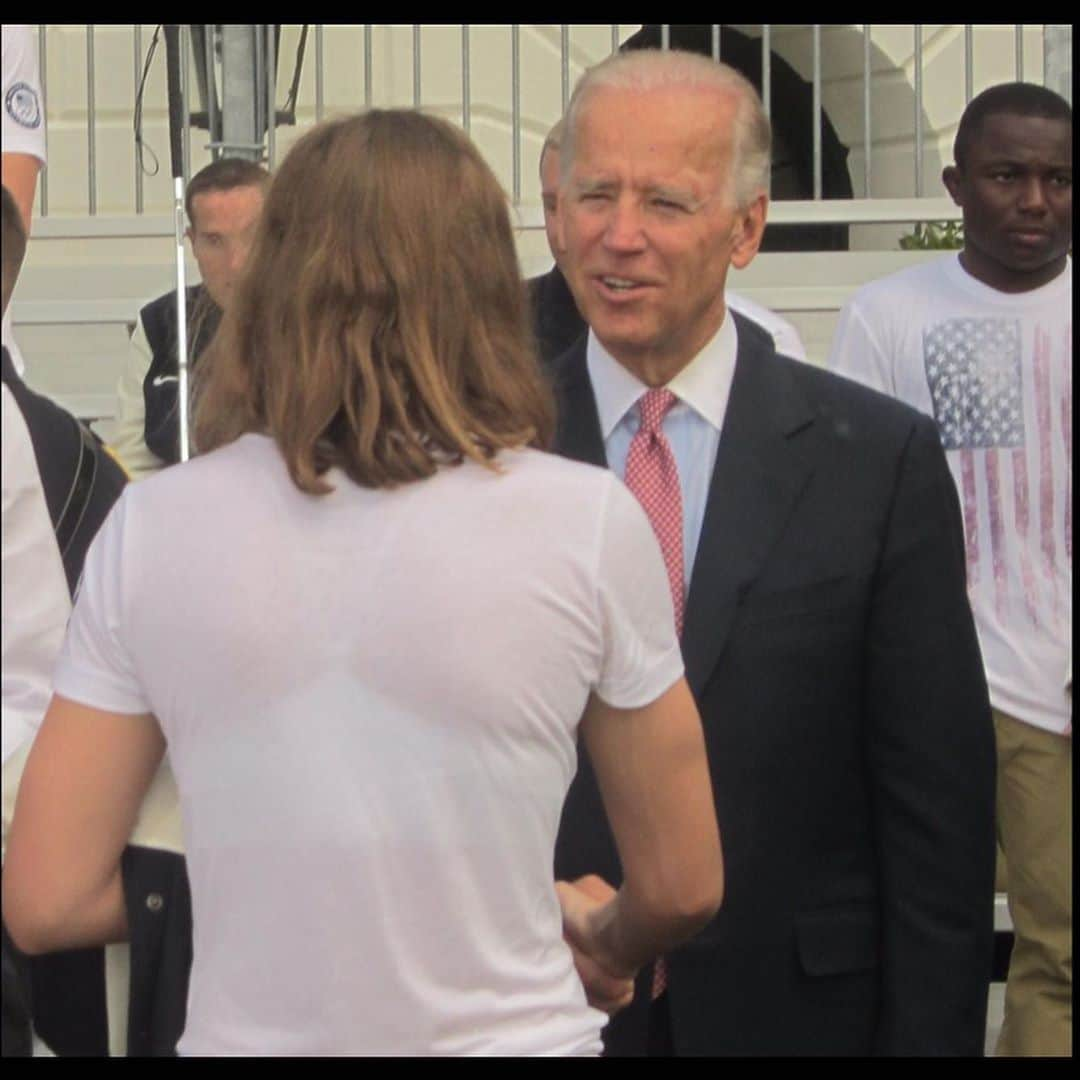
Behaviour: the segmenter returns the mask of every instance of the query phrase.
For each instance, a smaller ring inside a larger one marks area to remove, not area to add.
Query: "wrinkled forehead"
[[[686,170],[723,184],[730,178],[737,103],[732,96],[712,87],[674,85],[645,89],[602,86],[591,89],[581,101],[574,128],[570,169],[577,177],[595,170],[624,169],[638,175]]]

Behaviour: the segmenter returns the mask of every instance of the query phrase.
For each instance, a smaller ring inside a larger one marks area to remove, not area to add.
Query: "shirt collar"
[[[667,388],[717,431],[721,429],[733,380],[737,347],[737,331],[729,307],[722,323],[714,336],[686,366],[667,384]],[[586,348],[587,366],[597,405],[602,437],[606,441],[620,422],[649,388],[611,355],[590,328]]]

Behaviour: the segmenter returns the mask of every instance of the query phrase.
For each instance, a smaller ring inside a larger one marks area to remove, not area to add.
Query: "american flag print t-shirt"
[[[1071,732],[1071,698],[1065,689],[1071,645],[1072,492],[1072,330],[1071,265],[1049,284],[1029,292],[1005,295],[968,276],[954,254],[910,269],[862,288],[842,313],[830,362],[837,371],[896,396],[935,418],[957,487],[963,518],[969,593],[977,625],[994,706],[1014,717],[1049,731]]]

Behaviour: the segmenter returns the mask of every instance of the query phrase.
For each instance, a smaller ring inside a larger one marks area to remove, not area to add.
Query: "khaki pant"
[[[1005,884],[1015,937],[1006,986],[1004,1021],[996,1049],[997,1056],[1072,1055],[1072,737],[1048,733],[994,710],[998,763],[997,808],[999,841],[1005,854]]]

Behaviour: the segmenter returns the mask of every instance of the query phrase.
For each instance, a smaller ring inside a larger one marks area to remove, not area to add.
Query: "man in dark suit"
[[[527,284],[535,334],[541,357],[546,364],[560,355],[585,333],[586,327],[559,264],[560,254],[557,226],[558,192],[560,169],[560,149],[564,122],[560,118],[546,137],[541,150],[539,164],[542,203],[548,244],[555,263],[548,272],[528,280]]]
[[[777,354],[768,335],[723,304],[727,268],[746,266],[757,251],[766,217],[770,130],[755,91],[737,72],[699,56],[652,52],[613,57],[583,76],[568,110],[560,204],[564,270],[591,331],[553,365],[561,400],[560,452],[617,470],[633,489],[640,456],[655,452],[661,461],[642,497],[667,556],[673,527],[684,541],[668,564],[688,675],[705,727],[726,867],[726,899],[715,921],[690,943],[639,976],[636,1000],[607,1027],[610,1054],[982,1054],[992,955],[994,747],[987,691],[965,589],[963,541],[957,500],[936,431],[927,417],[847,381]],[[620,880],[619,863],[584,749],[555,849],[558,878]],[[642,395],[651,390],[665,397],[659,431]],[[662,494],[665,475],[676,475],[671,496]],[[645,428],[650,447],[633,449]]]

